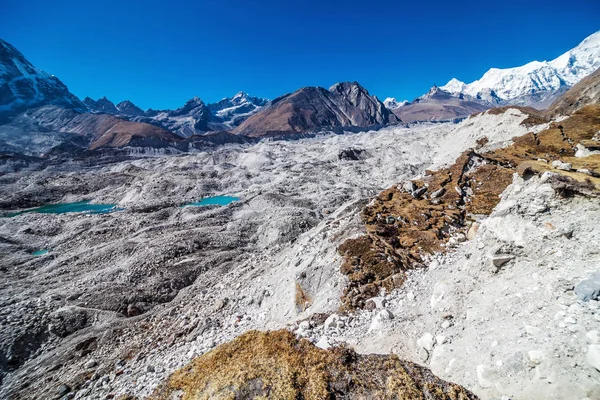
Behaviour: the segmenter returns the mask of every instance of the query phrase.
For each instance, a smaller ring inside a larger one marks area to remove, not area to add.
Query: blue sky
[[[116,102],[129,99],[143,108],[176,108],[195,95],[210,103],[243,90],[255,96],[273,98],[304,86],[329,86],[338,81],[356,80],[383,100],[387,96],[411,100],[427,91],[432,84],[444,85],[452,76],[467,82],[477,79],[490,67],[512,67],[534,60],[552,59],[573,47],[600,28],[600,0],[499,0],[459,1],[293,0],[139,1],[130,0],[76,1],[3,0],[0,9],[0,36],[17,47],[35,65],[57,76],[79,97],[107,97]]]

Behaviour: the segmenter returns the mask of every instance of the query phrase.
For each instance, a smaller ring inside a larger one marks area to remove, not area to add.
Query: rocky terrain
[[[335,331],[325,334],[326,317],[339,308],[348,280],[340,271],[342,259],[336,250],[345,240],[365,232],[359,217],[361,208],[380,190],[451,162],[467,147],[477,147],[477,141],[487,136],[487,146],[498,146],[532,129],[520,124],[530,116],[514,108],[499,114],[486,113],[458,123],[389,128],[374,132],[319,137],[288,142],[262,142],[252,145],[231,145],[209,152],[177,156],[162,156],[89,167],[62,164],[35,171],[10,172],[2,177],[3,193],[2,206],[5,210],[51,202],[84,200],[116,204],[125,210],[108,214],[27,214],[0,220],[4,273],[1,341],[4,357],[3,396],[33,398],[69,393],[76,398],[101,398],[109,394],[149,395],[170,373],[196,356],[250,329],[277,329],[307,320],[317,344],[337,343]],[[178,207],[183,204],[214,194],[236,195],[242,200],[225,207]],[[358,311],[367,317],[341,316],[336,325],[369,327],[379,311]],[[471,381],[452,378],[477,394],[487,393]],[[412,353],[398,353],[401,359],[424,363]],[[32,251],[51,249],[45,256],[32,257]]]
[[[307,87],[264,104],[242,93],[211,106],[196,97],[177,110],[143,112],[130,102],[84,99],[85,110],[36,94],[24,111],[12,105],[0,129],[0,397],[10,399],[144,399],[258,398],[589,399],[600,398],[600,253],[595,245],[600,237],[600,112],[597,71],[570,88],[546,111],[514,106],[489,108],[496,93],[491,88],[476,93],[488,105],[460,122],[401,124],[395,113],[419,104],[442,105],[452,95],[436,88],[413,104],[395,107],[394,113],[357,83],[339,83],[329,88]],[[22,212],[45,204],[85,202],[113,207],[108,213],[51,213]],[[571,73],[597,41],[588,39],[570,54]],[[197,206],[194,202],[214,196],[235,196],[225,205]],[[49,77],[37,69],[26,74],[17,68],[33,86]],[[27,62],[13,47],[2,47],[14,66]],[[27,100],[25,93],[15,92],[11,77],[11,94]],[[233,131],[206,133],[219,125]],[[462,96],[459,108],[474,98]]]

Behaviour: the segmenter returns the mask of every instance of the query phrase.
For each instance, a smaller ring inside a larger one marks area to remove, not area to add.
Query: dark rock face
[[[85,106],[76,96],[69,92],[68,88],[56,77],[36,68],[14,47],[0,38],[0,120],[9,118],[29,108],[50,104],[72,109],[85,110]]]
[[[375,127],[398,122],[398,118],[389,111],[375,96],[371,96],[366,90],[356,82],[350,83],[346,82],[334,85],[329,90],[319,87],[306,87],[273,100],[271,104],[249,118],[236,129],[235,133],[251,136],[267,136],[273,134],[301,133],[336,127]]]
[[[113,103],[105,97],[101,98],[95,101],[87,96],[82,102],[87,106],[90,111],[99,113],[112,114],[114,115],[119,114],[119,111]]]
[[[343,82],[334,85],[328,90],[333,94],[338,96],[341,101],[338,101],[341,109],[346,112],[353,126],[365,127],[375,125],[382,125],[397,122],[397,118],[374,96],[371,96],[368,91],[356,82]]]
[[[347,150],[342,150],[338,155],[338,159],[341,160],[353,161],[357,161],[365,157],[365,151],[361,149],[345,149]]]
[[[116,105],[117,110],[122,114],[126,115],[137,116],[141,116],[145,115],[145,112],[130,101],[129,100],[125,100]]]

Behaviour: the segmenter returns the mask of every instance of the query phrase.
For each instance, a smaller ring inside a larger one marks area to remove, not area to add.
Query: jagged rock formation
[[[50,104],[72,109],[85,110],[84,104],[75,96],[69,92],[67,87],[56,77],[45,72],[35,67],[14,47],[0,38],[0,121],[27,109]]]
[[[162,111],[148,110],[145,117],[135,118],[133,120],[154,124],[160,126],[185,138],[198,134],[202,134],[211,131],[225,130],[227,128],[218,117],[214,116],[206,104],[199,97],[194,97],[186,102],[183,106],[175,110],[166,110]]]
[[[361,85],[355,83],[340,83],[332,86],[329,90],[319,87],[307,87],[273,100],[269,106],[249,118],[233,131],[236,133],[249,136],[267,136],[272,135],[301,133],[333,128],[366,127],[375,127],[397,122],[398,120],[375,96],[371,96]]]
[[[225,98],[216,103],[206,104],[198,96],[189,100],[181,107],[175,110],[155,110],[151,109],[144,111],[131,102],[127,100],[115,105],[105,97],[95,101],[88,97],[83,101],[89,110],[95,113],[104,113],[118,116],[138,122],[143,122],[157,126],[175,133],[184,139],[196,135],[202,135],[208,132],[230,130],[261,109],[267,104],[268,100],[250,96],[242,91],[231,98]]]
[[[119,113],[119,111],[113,102],[112,102],[105,97],[103,97],[95,101],[89,97],[86,97],[82,102],[87,106],[88,110],[92,112],[99,113],[111,114],[115,115]]]
[[[434,85],[428,93],[416,99],[411,103],[394,108],[393,111],[403,122],[428,121],[444,121],[460,119],[479,112],[492,108],[494,104],[484,100],[471,98],[470,96],[462,94],[455,96],[448,92],[441,89]]]
[[[116,105],[116,107],[119,112],[120,113],[124,115],[136,116],[140,116],[145,115],[145,112],[130,101],[129,100],[125,100]]]
[[[244,92],[240,92],[231,98],[225,98],[215,103],[208,104],[208,107],[214,115],[221,119],[223,123],[230,127],[234,127],[239,125],[251,115],[257,112],[269,102],[269,100],[251,96]]]
[[[174,395],[190,400],[221,398],[233,398],[240,399],[263,398],[319,400],[328,398],[347,399],[465,400],[478,398],[463,387],[438,379],[426,369],[413,363],[400,360],[395,355],[360,355],[348,348],[321,349],[306,340],[300,340],[288,331],[265,332],[251,331],[196,359],[189,365],[173,374],[165,385],[155,393],[155,399],[172,399]]]

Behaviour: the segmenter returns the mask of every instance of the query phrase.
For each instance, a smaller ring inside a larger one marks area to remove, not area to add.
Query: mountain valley
[[[503,70],[493,69],[469,85],[455,79],[410,102],[382,101],[357,82],[339,82],[328,89],[311,85],[269,100],[240,93],[210,104],[196,96],[175,110],[143,110],[130,101],[77,99],[59,79],[33,66],[15,47],[0,39],[0,398],[10,399],[206,399],[210,398],[473,399],[600,399],[600,253],[596,245],[600,237],[600,32],[596,32],[570,51],[552,61]],[[35,212],[34,207],[74,204],[97,205],[99,212]],[[200,202],[214,198],[228,198],[221,205]]]

